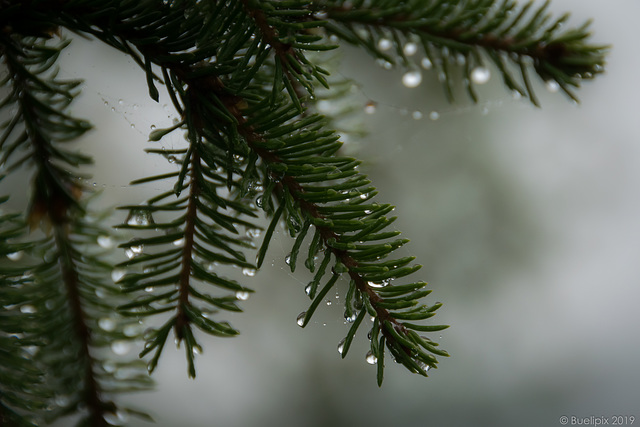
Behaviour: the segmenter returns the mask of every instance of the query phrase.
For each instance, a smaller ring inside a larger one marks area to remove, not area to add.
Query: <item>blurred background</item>
[[[345,148],[364,161],[361,168],[379,189],[377,200],[396,205],[396,227],[412,240],[399,255],[414,255],[424,267],[416,278],[428,281],[434,290],[429,299],[444,302],[433,322],[452,325],[434,338],[452,355],[426,378],[414,375],[387,359],[384,387],[375,386],[375,367],[365,362],[367,325],[362,326],[346,359],[342,361],[336,347],[348,330],[343,320],[342,293],[331,296],[304,331],[296,324],[296,316],[310,304],[303,290],[310,277],[301,266],[292,277],[284,260],[293,242],[279,230],[261,272],[241,280],[256,291],[243,305],[244,313],[227,317],[242,335],[228,340],[200,337],[205,352],[197,358],[197,380],[188,380],[183,352],[167,346],[155,375],[158,391],[126,399],[151,412],[159,426],[265,427],[287,425],[312,426],[557,426],[561,416],[590,417],[635,416],[640,423],[640,346],[638,301],[640,297],[640,131],[637,36],[631,34],[640,12],[637,0],[553,0],[552,9],[557,13],[572,11],[571,26],[593,17],[593,43],[613,44],[605,74],[577,91],[582,105],[576,106],[561,93],[550,93],[542,83],[536,84],[541,110],[508,94],[494,68],[488,82],[479,88],[481,103],[473,105],[462,91],[453,105],[447,102],[434,70],[422,69],[422,84],[410,89],[402,84],[403,71],[383,69],[362,52],[346,49],[339,73],[358,82],[352,97],[363,111],[358,121],[370,132],[364,139],[348,135]],[[141,203],[159,186],[128,188],[128,181],[175,167],[143,153],[151,127],[169,127],[174,117],[167,99],[149,103],[144,76],[135,64],[108,48],[77,38],[65,52],[63,77],[84,77],[83,97],[74,105],[77,115],[90,119],[97,128],[87,136],[83,149],[95,155],[92,183],[103,191],[104,205]],[[0,195],[20,184],[18,178],[0,183]],[[183,143],[177,135],[157,143],[167,147]],[[131,426],[148,425],[131,418]]]

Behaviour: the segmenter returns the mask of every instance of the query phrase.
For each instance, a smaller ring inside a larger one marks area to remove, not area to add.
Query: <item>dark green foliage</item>
[[[101,426],[118,422],[126,412],[145,415],[113,403],[116,392],[148,389],[150,377],[171,334],[185,349],[190,377],[197,375],[193,356],[201,351],[199,333],[229,338],[239,333],[224,318],[224,312],[238,312],[251,290],[222,274],[222,266],[235,266],[250,274],[262,266],[276,227],[283,225],[293,242],[287,261],[292,273],[301,263],[315,275],[305,289],[312,303],[297,321],[304,328],[325,296],[343,281],[346,289],[344,315],[349,327],[339,349],[345,358],[365,317],[373,318],[367,360],[377,364],[377,383],[382,385],[386,352],[411,372],[426,375],[446,353],[427,335],[447,327],[427,322],[443,304],[423,302],[431,291],[415,273],[420,269],[411,256],[398,258],[393,251],[409,242],[393,227],[393,206],[376,201],[376,189],[361,171],[357,159],[343,155],[333,119],[314,113],[317,100],[346,97],[345,86],[329,77],[327,52],[346,42],[362,47],[378,59],[410,69],[417,67],[401,48],[408,42],[418,43],[441,78],[450,99],[459,69],[472,100],[477,100],[472,73],[492,62],[508,88],[538,104],[529,74],[554,82],[575,100],[572,89],[603,70],[604,47],[589,45],[587,27],[565,28],[566,14],[555,20],[542,8],[506,0],[444,1],[440,0],[276,1],[115,0],[54,2],[0,0],[0,59],[5,70],[0,143],[0,165],[4,174],[26,167],[34,176],[27,216],[11,213],[0,215],[0,256],[10,255],[0,266],[0,422],[11,425],[34,425],[69,414],[80,414],[79,425]],[[148,138],[153,143],[173,132],[185,133],[185,145],[171,150],[153,148],[146,151],[180,165],[177,171],[138,179],[131,184],[170,180],[174,189],[151,197],[145,204],[119,207],[130,213],[120,227],[136,237],[119,245],[129,258],[114,266],[103,249],[113,237],[104,227],[107,216],[92,213],[78,167],[91,163],[91,158],[63,146],[88,131],[90,124],[68,113],[80,82],[58,80],[53,64],[69,41],[56,41],[61,28],[105,43],[131,57],[144,72],[150,97],[157,101],[165,89],[181,119],[172,128],[154,130]],[[100,349],[110,347],[117,356],[138,339],[144,342],[139,354],[147,361],[108,357]],[[260,214],[270,218],[260,245],[255,244]],[[384,41],[396,50],[381,49]],[[142,333],[143,325],[156,325]]]
[[[531,67],[544,82],[555,82],[568,96],[577,101],[573,88],[578,88],[582,80],[589,79],[604,71],[604,46],[586,44],[589,35],[588,22],[577,28],[565,26],[569,14],[554,18],[547,11],[550,0],[536,9],[532,0],[521,6],[514,0],[439,1],[420,0],[399,2],[381,0],[346,1],[319,1],[317,7],[323,17],[330,18],[325,28],[347,42],[364,47],[374,56],[390,63],[399,63],[411,67],[411,62],[401,48],[407,40],[415,40],[422,46],[425,56],[441,76],[448,98],[453,99],[453,74],[451,68],[457,64],[463,64],[463,78],[469,95],[475,102],[478,98],[473,85],[472,71],[490,60],[500,72],[507,88],[529,98],[534,104],[539,106],[529,76]],[[380,39],[394,40],[396,48],[393,56],[380,48]],[[516,74],[521,74],[519,83]]]

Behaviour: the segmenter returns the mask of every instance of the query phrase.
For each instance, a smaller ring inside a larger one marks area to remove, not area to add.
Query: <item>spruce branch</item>
[[[12,88],[2,105],[15,107],[17,113],[4,125],[2,163],[9,163],[8,171],[27,164],[35,170],[34,187],[26,220],[32,230],[41,225],[48,236],[30,247],[33,256],[41,261],[28,266],[25,275],[34,277],[34,287],[42,287],[46,296],[21,307],[22,311],[37,313],[33,334],[40,337],[41,348],[33,359],[42,376],[43,387],[51,387],[48,392],[47,418],[53,419],[78,410],[79,406],[87,407],[82,421],[97,426],[107,426],[109,417],[116,416],[118,408],[105,393],[148,388],[149,378],[139,376],[129,385],[124,382],[119,386],[107,388],[106,383],[114,380],[112,373],[101,372],[104,360],[96,354],[97,348],[111,345],[113,336],[105,337],[93,327],[100,317],[111,314],[109,305],[98,300],[97,287],[109,294],[104,282],[111,271],[95,254],[81,250],[79,246],[90,244],[97,248],[97,232],[84,221],[87,214],[83,200],[83,190],[77,181],[83,176],[72,169],[91,162],[88,157],[62,148],[63,144],[78,137],[91,127],[87,122],[70,116],[66,111],[77,92],[78,81],[60,81],[51,67],[68,41],[53,47],[31,37],[7,37],[3,40],[5,64],[9,73],[5,83],[10,83]],[[89,242],[85,240],[87,235],[92,236]],[[19,152],[20,158],[12,161]]]
[[[409,242],[392,227],[394,206],[376,202],[377,190],[359,168],[359,160],[341,154],[342,143],[331,119],[315,113],[318,84],[329,97],[345,94],[331,84],[321,56],[340,40],[366,48],[375,58],[415,69],[402,44],[421,43],[426,58],[442,74],[448,96],[453,97],[453,67],[462,64],[466,89],[475,101],[474,76],[487,59],[495,64],[507,87],[538,104],[529,75],[533,70],[543,81],[553,81],[575,100],[572,88],[601,72],[607,48],[588,44],[588,26],[564,30],[567,14],[553,20],[545,4],[538,8],[505,0],[452,1],[432,0],[281,1],[263,0],[203,2],[195,0],[124,0],[49,2],[0,0],[0,57],[9,73],[1,83],[9,89],[0,109],[13,109],[0,134],[0,163],[8,174],[27,166],[34,172],[30,206],[23,222],[18,215],[0,215],[0,255],[28,253],[29,261],[17,266],[0,265],[2,306],[9,307],[0,319],[0,363],[0,379],[0,420],[28,425],[78,412],[84,425],[107,425],[121,420],[123,413],[141,414],[115,403],[115,393],[147,389],[151,385],[147,375],[155,369],[172,330],[177,344],[185,347],[189,376],[196,377],[195,355],[202,352],[196,330],[224,338],[239,334],[220,314],[242,311],[240,305],[252,290],[222,275],[220,265],[236,266],[251,276],[263,263],[276,228],[282,222],[292,238],[292,250],[285,260],[293,273],[300,261],[314,276],[304,290],[312,301],[297,321],[304,328],[329,292],[345,284],[345,318],[350,325],[338,348],[345,358],[366,316],[371,316],[369,363],[377,363],[377,383],[383,384],[386,351],[411,372],[426,375],[447,353],[426,335],[447,327],[427,322],[443,304],[422,302],[431,292],[426,282],[413,278],[420,269],[413,256],[393,258],[394,251]],[[151,99],[158,100],[163,85],[180,119],[171,127],[153,131],[148,138],[153,143],[174,132],[184,133],[186,146],[170,150],[157,148],[145,150],[175,163],[177,170],[137,179],[131,185],[171,180],[174,189],[152,196],[145,204],[120,206],[130,214],[120,228],[134,234],[131,240],[119,245],[129,258],[115,266],[105,260],[100,239],[110,235],[93,217],[79,167],[92,163],[89,157],[64,147],[84,134],[91,126],[67,112],[81,82],[59,80],[53,67],[67,42],[47,43],[62,28],[96,39],[130,56],[142,69]],[[145,341],[140,357],[150,356],[149,362],[103,358],[100,350],[108,346],[116,353],[139,337]],[[254,243],[260,209],[270,220],[259,249]],[[163,321],[141,334],[141,324],[158,315]],[[27,237],[27,231],[42,225],[41,238]],[[33,384],[27,391],[18,386],[23,378]],[[20,358],[2,351],[15,348]],[[23,396],[34,396],[33,403],[22,402]],[[115,372],[134,371],[123,379]],[[247,254],[257,252],[255,264]]]
[[[534,105],[539,106],[528,74],[531,67],[545,83],[554,82],[574,101],[578,100],[572,89],[579,87],[582,80],[588,80],[603,72],[607,46],[588,44],[590,21],[577,28],[565,28],[570,14],[564,14],[554,20],[548,11],[550,0],[536,8],[531,0],[520,7],[514,0],[456,1],[419,0],[396,2],[392,8],[385,0],[359,1],[314,1],[317,19],[328,22],[324,25],[328,32],[354,45],[362,46],[375,57],[393,63],[400,61],[406,66],[412,66],[402,47],[407,42],[419,42],[429,63],[441,73],[448,98],[453,99],[451,64],[464,63],[464,78],[468,93],[475,102],[478,98],[474,86],[473,70],[483,66],[486,59],[492,62],[500,73],[507,88],[529,98]],[[391,55],[381,48],[381,40],[391,41],[395,46],[396,55]],[[514,73],[520,73],[521,84],[517,82]]]

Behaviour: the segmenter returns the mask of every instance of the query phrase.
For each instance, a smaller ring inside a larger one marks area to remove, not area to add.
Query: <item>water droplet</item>
[[[9,260],[13,261],[17,261],[21,259],[23,255],[23,251],[19,251],[15,252],[6,254],[6,256]]]
[[[242,274],[246,276],[251,277],[255,276],[256,272],[256,270],[251,268],[243,268],[242,270]]]
[[[111,110],[113,112],[117,111],[116,110],[115,107],[112,107]]]
[[[304,324],[306,316],[306,311],[302,311],[297,317],[296,323],[300,326],[301,328]]]
[[[385,38],[381,38],[378,42],[378,48],[383,51],[391,49],[393,46],[393,44],[391,40]]]
[[[23,313],[28,314],[36,313],[37,309],[32,305],[26,304],[20,307],[20,311]]]
[[[118,102],[119,105],[123,105],[124,103],[125,102],[121,99],[119,99]]]
[[[363,193],[359,195],[360,199],[364,200],[365,199],[369,196],[368,195],[364,193]]]
[[[313,15],[316,19],[323,20],[328,18],[328,12],[324,11],[318,11],[313,14]]]
[[[312,285],[310,282],[305,288],[304,290],[306,295],[309,296],[311,295]]]
[[[419,86],[422,80],[422,75],[420,71],[414,70],[415,71],[410,71],[404,74],[402,78],[402,82],[405,87],[412,88]]]
[[[246,232],[247,237],[253,238],[257,238],[260,237],[261,233],[261,230],[259,229],[248,229]]]
[[[119,411],[115,412],[117,413],[110,412],[106,412],[103,417],[106,422],[110,425],[116,426],[120,426],[124,424],[127,420],[127,418],[125,414]]]
[[[322,99],[316,103],[316,108],[322,113],[327,113],[333,110],[333,104],[329,101],[325,99]]]
[[[131,123],[130,126],[132,129],[135,129],[135,124]]]
[[[141,244],[137,245],[133,245],[125,249],[125,253],[128,258],[131,259],[141,254],[142,254],[144,246]]]
[[[291,254],[287,254],[289,255],[286,255],[285,259],[285,263],[288,265],[290,265],[291,261]]]
[[[118,282],[126,273],[126,270],[117,268],[113,270],[111,274],[111,277],[114,283]]]
[[[418,111],[414,111],[412,114],[412,118],[415,120],[419,120],[422,119],[423,115],[422,112]]]
[[[327,306],[331,306],[332,302],[329,300],[327,300],[326,303]]]
[[[365,358],[366,358],[367,363],[373,365],[377,363],[377,357],[370,351],[368,351]]]
[[[432,68],[432,62],[429,60],[431,59],[424,57],[421,61],[421,65],[423,69],[428,70]]]
[[[57,395],[54,399],[57,406],[63,407],[69,404],[70,400],[68,396],[61,395]]]
[[[112,238],[111,237],[106,235],[101,235],[103,236],[98,236],[97,241],[98,245],[106,249],[112,248],[114,243]]]
[[[184,237],[182,238],[180,238],[172,242],[174,246],[179,247],[183,247],[185,243],[185,241]]]
[[[148,286],[144,288],[145,292],[146,292],[150,293],[154,291],[154,287],[152,286]]]
[[[141,331],[142,327],[140,324],[134,323],[135,324],[130,324],[126,325],[123,329],[123,334],[128,337],[134,337],[138,335]]]
[[[513,90],[511,93],[512,97],[514,100],[518,100],[522,98],[522,94],[517,90]]]
[[[105,331],[109,332],[115,330],[116,326],[116,323],[113,319],[109,318],[99,318],[98,323],[99,327]]]
[[[484,67],[476,67],[471,71],[471,75],[470,76],[473,83],[478,84],[483,84],[487,83],[490,79],[491,73],[490,75],[490,70]]]
[[[108,101],[105,100],[104,103],[105,106],[108,106],[109,105]]]
[[[432,111],[429,115],[429,118],[434,121],[439,119],[440,118],[440,114],[436,111]]]
[[[249,296],[249,292],[243,291],[237,291],[235,295],[238,300],[244,301],[248,300]]]
[[[151,130],[155,130],[156,129],[156,125],[153,125],[153,123],[150,127]]]
[[[121,340],[117,340],[111,343],[111,350],[117,355],[124,355],[128,353],[130,349],[130,345],[129,342]]]
[[[349,323],[353,323],[356,320],[357,316],[356,314],[352,314],[350,317],[345,311],[344,319]]]
[[[381,288],[385,286],[385,284],[383,283],[377,283],[369,281],[367,284],[371,287],[374,288]]]
[[[365,104],[364,111],[367,114],[373,114],[376,112],[377,104],[377,103],[373,101],[369,101]]]
[[[129,214],[126,221],[127,225],[138,226],[145,226],[153,223],[154,222],[150,212],[146,210],[136,210],[132,209]]]
[[[548,91],[552,93],[558,92],[559,88],[560,90],[560,85],[554,80],[548,80],[545,84],[547,88]]]
[[[342,339],[339,343],[337,349],[340,354],[342,354],[344,350],[345,340],[346,339]]]
[[[411,42],[404,44],[403,51],[406,56],[411,56],[417,53],[418,48],[416,43]]]

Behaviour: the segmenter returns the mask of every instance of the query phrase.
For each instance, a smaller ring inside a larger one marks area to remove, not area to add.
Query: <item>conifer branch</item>
[[[101,390],[96,377],[96,361],[91,352],[92,342],[92,335],[87,323],[87,317],[84,311],[82,299],[80,295],[78,272],[75,264],[73,251],[69,245],[69,236],[63,224],[55,224],[53,232],[55,245],[59,254],[59,260],[62,279],[65,286],[73,324],[80,351],[78,365],[84,368],[81,374],[84,387],[82,394],[89,414],[86,420],[95,427],[108,426],[105,416],[106,411],[115,413],[115,403],[102,401]],[[51,215],[52,211],[47,213]]]
[[[97,426],[107,426],[104,416],[107,405],[100,397],[101,391],[95,377],[95,361],[90,350],[92,340],[80,295],[78,273],[74,260],[75,256],[71,247],[69,232],[70,212],[79,208],[78,199],[81,192],[79,187],[53,163],[56,150],[48,139],[46,124],[49,123],[52,128],[66,122],[72,127],[74,119],[61,112],[47,111],[48,107],[41,103],[33,89],[32,82],[43,86],[43,81],[34,79],[30,82],[30,73],[18,63],[19,57],[26,58],[34,55],[15,44],[17,56],[7,53],[7,67],[14,81],[14,87],[22,88],[15,95],[25,125],[26,139],[20,138],[16,141],[31,148],[30,157],[37,171],[36,186],[28,219],[32,227],[44,220],[46,228],[53,228],[53,243],[58,256],[61,279],[65,288],[75,335],[74,339],[78,341],[80,354],[78,363],[83,368],[82,377],[84,402],[87,406],[91,424]],[[78,122],[80,127],[85,130],[89,127],[83,122]],[[63,100],[61,107],[66,107],[68,101]],[[79,161],[86,160],[78,157]]]
[[[112,379],[112,373],[102,371],[105,361],[95,355],[96,349],[111,344],[94,326],[105,313],[104,303],[97,300],[99,293],[110,294],[103,281],[110,271],[108,265],[98,259],[92,251],[81,253],[79,245],[97,245],[98,230],[83,222],[87,213],[82,200],[83,190],[77,182],[81,176],[74,168],[91,161],[88,157],[62,149],[62,144],[79,136],[91,127],[86,121],[74,118],[65,111],[73,99],[79,82],[57,80],[55,71],[50,70],[60,52],[68,43],[50,47],[34,38],[3,38],[4,58],[12,90],[2,104],[16,107],[16,116],[9,121],[2,139],[3,153],[2,163],[8,163],[10,171],[26,163],[35,169],[34,187],[26,220],[32,230],[41,225],[50,236],[32,245],[33,256],[41,261],[29,266],[28,276],[34,276],[33,289],[42,288],[46,297],[39,297],[20,309],[34,315],[34,333],[42,336],[34,362],[42,374],[41,398],[46,402],[47,418],[54,419],[85,406],[87,414],[82,420],[96,426],[107,426],[109,417],[116,417],[118,409],[105,393],[148,388],[149,380],[143,377],[125,379],[120,386],[108,388],[102,384]],[[19,153],[21,157],[12,160]]]
[[[186,219],[184,231],[184,245],[182,251],[182,255],[178,288],[179,288],[179,297],[176,317],[175,330],[176,338],[180,341],[184,339],[185,335],[184,328],[188,327],[189,322],[188,317],[185,311],[185,307],[189,304],[189,288],[191,280],[191,262],[194,243],[194,239],[196,215],[196,205],[199,192],[198,184],[193,180],[190,185],[186,214]],[[192,150],[190,158],[185,159],[191,166],[192,175],[198,174],[198,169],[200,161],[197,150]]]
[[[530,76],[532,69],[543,81],[553,81],[574,100],[573,88],[602,71],[606,47],[589,44],[587,26],[563,29],[568,14],[553,20],[547,10],[548,2],[535,9],[532,2],[520,7],[512,0],[451,1],[419,0],[391,2],[384,0],[252,0],[208,2],[193,0],[125,0],[46,2],[0,0],[0,56],[9,74],[0,84],[9,88],[0,109],[14,108],[15,114],[0,126],[0,163],[9,174],[28,164],[36,173],[26,222],[13,215],[0,215],[0,255],[29,254],[29,261],[10,268],[0,263],[0,298],[9,315],[0,317],[0,350],[16,348],[19,358],[0,353],[0,421],[29,426],[73,412],[82,414],[80,423],[100,426],[121,420],[123,413],[142,414],[113,402],[114,393],[147,389],[151,385],[146,371],[154,371],[171,331],[185,348],[190,377],[196,377],[194,356],[202,351],[193,328],[214,336],[229,337],[238,333],[228,322],[216,319],[220,312],[236,312],[252,290],[219,274],[218,264],[237,266],[250,276],[263,262],[276,227],[283,222],[294,242],[286,261],[293,273],[300,258],[314,277],[304,290],[313,301],[297,320],[303,328],[341,277],[346,278],[345,318],[351,326],[338,347],[344,358],[366,316],[371,316],[369,363],[377,363],[377,385],[383,382],[386,351],[409,371],[426,376],[447,353],[422,334],[440,331],[447,326],[424,324],[443,304],[422,302],[431,292],[424,281],[393,282],[419,271],[412,255],[393,260],[392,253],[409,241],[388,228],[394,221],[392,206],[371,201],[377,193],[368,178],[358,170],[359,160],[339,154],[342,144],[329,119],[312,112],[318,83],[332,95],[327,72],[310,53],[336,49],[334,38],[363,47],[378,59],[415,69],[402,44],[421,43],[426,61],[442,74],[448,97],[453,98],[455,64],[462,66],[467,92],[476,101],[474,76],[487,60],[494,63],[507,88],[526,96],[538,106]],[[148,138],[154,142],[173,132],[185,132],[187,148],[145,150],[169,159],[179,170],[135,180],[132,185],[170,179],[174,189],[154,196],[144,204],[119,207],[130,212],[122,227],[136,236],[120,246],[129,258],[115,267],[103,259],[100,241],[110,233],[88,220],[87,190],[80,185],[79,166],[89,164],[92,159],[62,146],[84,134],[91,126],[67,113],[80,82],[58,80],[52,68],[66,42],[53,46],[45,41],[59,34],[59,28],[94,37],[128,55],[143,69],[150,97],[157,101],[163,84],[180,118],[172,127],[153,131]],[[148,362],[99,358],[101,348],[108,346],[119,356],[130,340],[140,338],[141,322],[160,314],[165,322],[145,332],[141,357],[152,354]],[[247,261],[247,251],[254,251],[258,207],[271,219],[254,263]],[[34,230],[40,224],[49,234],[38,240],[26,237],[27,226]],[[120,368],[135,371],[126,378],[115,380]],[[33,385],[29,389],[19,388],[19,378]],[[110,275],[117,286],[106,283]]]
[[[588,44],[590,22],[576,28],[563,28],[570,15],[564,14],[554,20],[548,12],[549,0],[537,8],[533,8],[533,2],[527,2],[521,8],[514,0],[492,0],[480,2],[455,1],[451,2],[424,0],[398,2],[396,7],[391,7],[383,0],[345,2],[319,0],[314,3],[317,19],[328,22],[324,27],[331,33],[350,43],[363,46],[374,56],[394,64],[397,60],[380,47],[380,40],[394,41],[398,58],[405,64],[411,63],[403,51],[403,43],[418,41],[422,46],[427,59],[443,75],[448,97],[453,98],[451,87],[452,76],[446,64],[460,62],[465,64],[464,71],[468,93],[477,102],[477,96],[473,87],[473,70],[484,65],[481,51],[498,69],[507,88],[529,98],[535,105],[540,106],[527,77],[527,69],[532,66],[543,82],[555,82],[574,101],[579,101],[571,88],[577,88],[583,79],[590,79],[603,72],[607,46]],[[506,66],[510,61],[520,73],[523,86],[517,83],[513,70]]]

